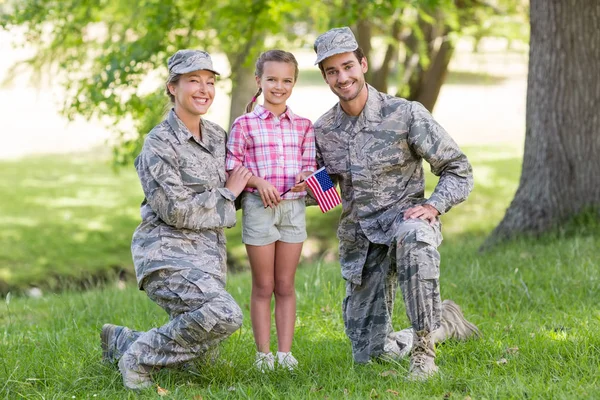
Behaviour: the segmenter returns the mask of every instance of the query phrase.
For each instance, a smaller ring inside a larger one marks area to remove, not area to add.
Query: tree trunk
[[[241,115],[245,113],[245,108],[257,91],[257,87],[254,75],[255,68],[254,64],[247,66],[241,63],[237,64],[237,65],[230,61],[232,68],[232,74],[231,78],[232,82],[230,112],[229,125],[227,128],[231,127],[234,120]]]
[[[418,101],[424,105],[429,111],[433,110],[443,84],[446,78],[450,61],[454,51],[454,44],[447,38],[450,30],[444,22],[444,15],[439,10],[436,14],[436,19],[433,24],[426,21],[421,18],[418,22],[424,38],[427,43],[427,51],[430,62],[426,69],[420,62],[416,67],[412,65],[414,62],[412,55],[418,55],[420,42],[415,33],[411,34],[405,41],[408,51],[408,55],[405,65],[405,70],[412,74],[408,80],[409,93],[406,97],[410,100]],[[400,96],[400,92],[396,95]]]
[[[398,56],[399,41],[401,40],[401,24],[399,20],[396,20],[392,26],[391,34],[392,42],[388,44],[382,65],[380,67],[372,76],[371,84],[379,91],[387,93],[388,87],[388,83],[390,72]]]
[[[371,51],[372,49],[371,44],[372,30],[370,21],[363,19],[359,19],[356,24],[356,30],[357,34],[356,37],[358,45],[362,49],[365,56],[367,60],[370,60]],[[365,75],[366,82],[371,82],[372,76],[372,72],[370,68]]]
[[[410,99],[422,103],[431,113],[436,103],[442,86],[445,81],[448,71],[448,67],[454,51],[454,45],[443,37],[439,37],[435,40],[440,40],[442,44],[436,44],[437,49],[434,49],[431,53],[431,62],[427,69],[421,72],[420,83],[413,94],[411,93]]]
[[[538,234],[566,222],[571,217],[586,209],[600,207],[600,81],[600,2],[596,0],[530,0],[530,22],[531,26],[526,118],[526,131],[523,166],[520,183],[514,198],[503,219],[485,243],[484,248],[504,239],[523,233]]]

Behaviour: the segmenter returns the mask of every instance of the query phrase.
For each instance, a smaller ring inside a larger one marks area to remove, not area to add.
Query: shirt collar
[[[267,110],[263,105],[257,104],[253,111],[255,115],[264,120],[268,118],[274,118],[276,117],[271,111]],[[296,115],[294,114],[289,106],[287,106],[285,111],[278,119],[287,118],[291,121],[293,121],[296,119]]]
[[[365,83],[367,85],[368,95],[367,101],[363,109],[359,115],[358,121],[361,122],[375,124],[381,123],[382,119],[380,111],[382,107],[383,100],[378,91],[370,85]],[[338,102],[335,108],[335,114],[334,127],[336,128],[340,126],[347,115],[342,108],[339,102]]]
[[[173,108],[172,108],[168,115],[167,120],[170,126],[173,130],[178,141],[182,143],[189,141],[193,136],[192,134],[182,121],[177,116]]]
[[[178,117],[173,109],[171,109],[167,118],[169,124],[173,130],[178,141],[182,144],[193,140],[212,154],[215,154],[214,146],[218,141],[213,132],[210,126],[206,123],[204,119],[200,119],[201,131],[201,142],[196,142],[192,134],[182,121]]]

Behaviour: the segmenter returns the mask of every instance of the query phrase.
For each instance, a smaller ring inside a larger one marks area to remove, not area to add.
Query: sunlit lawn
[[[302,364],[294,375],[281,371],[262,375],[252,368],[254,349],[248,310],[250,279],[248,272],[230,274],[228,288],[245,311],[244,327],[224,343],[218,363],[200,367],[200,375],[166,370],[155,375],[156,384],[169,391],[168,399],[284,399],[447,398],[451,399],[508,398],[599,398],[600,340],[600,311],[597,304],[600,291],[600,266],[596,254],[600,244],[598,223],[576,225],[538,240],[527,239],[504,245],[482,255],[477,249],[502,216],[516,189],[521,160],[514,149],[466,148],[476,172],[476,188],[468,201],[443,217],[445,240],[442,246],[442,297],[455,299],[483,332],[484,339],[465,343],[448,343],[438,346],[439,376],[423,384],[405,381],[409,361],[355,366],[343,328],[340,307],[345,288],[335,261],[307,260],[297,273],[298,313],[294,353]],[[137,222],[141,194],[134,171],[126,170],[115,176],[104,158],[88,155],[40,157],[0,163],[1,207],[0,268],[4,294],[10,286],[13,295],[0,299],[0,396],[7,399],[24,398],[156,398],[157,386],[139,395],[124,390],[117,370],[100,363],[99,329],[107,321],[145,330],[166,322],[166,315],[130,283],[124,287],[110,282],[98,285],[97,277],[110,277],[117,269],[132,270],[128,242]],[[317,208],[309,209],[309,230],[315,247],[335,249],[335,214],[321,215]],[[31,282],[45,290],[41,299],[14,295],[27,288]],[[229,230],[231,250],[243,261],[238,230]],[[397,304],[394,323],[399,329],[407,324],[402,304]],[[60,286],[71,289],[53,295],[50,289]],[[89,282],[93,290],[79,291],[81,282]],[[429,178],[429,191],[436,180]]]
[[[18,161],[0,161],[0,224],[0,294],[20,292],[34,286],[44,290],[65,287],[77,287],[101,280],[113,278],[117,274],[131,277],[133,270],[130,251],[131,234],[139,222],[139,205],[143,197],[136,173],[132,167],[114,173],[107,158],[95,153],[76,155],[31,157]],[[476,187],[469,200],[444,217],[444,232],[447,240],[454,240],[457,234],[484,235],[497,223],[515,190],[520,168],[520,160],[514,149],[467,148],[466,151],[473,163],[476,173]],[[308,228],[310,239],[306,246],[306,255],[314,257],[315,253],[337,248],[335,230],[340,208],[323,215],[316,206],[308,209]],[[246,266],[245,252],[240,240],[240,226],[228,230],[230,258],[237,268]],[[436,177],[428,176],[429,191],[435,185]]]

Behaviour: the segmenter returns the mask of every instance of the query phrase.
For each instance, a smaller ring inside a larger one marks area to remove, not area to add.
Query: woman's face
[[[192,116],[200,116],[206,114],[212,103],[215,95],[215,73],[204,70],[200,70],[184,74],[180,78],[176,84],[169,84],[169,90],[175,99],[175,109],[178,114],[184,113]]]

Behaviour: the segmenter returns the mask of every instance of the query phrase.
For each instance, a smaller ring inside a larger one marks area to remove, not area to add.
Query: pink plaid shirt
[[[288,106],[285,112],[279,118],[259,104],[253,111],[237,118],[233,123],[228,140],[227,147],[226,170],[230,170],[239,165],[243,165],[255,175],[269,181],[281,194],[295,185],[295,177],[299,172],[316,170],[315,151],[315,137],[311,120],[295,115]],[[289,192],[282,198],[287,199],[295,199],[304,197],[307,192]],[[255,188],[246,188],[247,191],[255,191]]]

